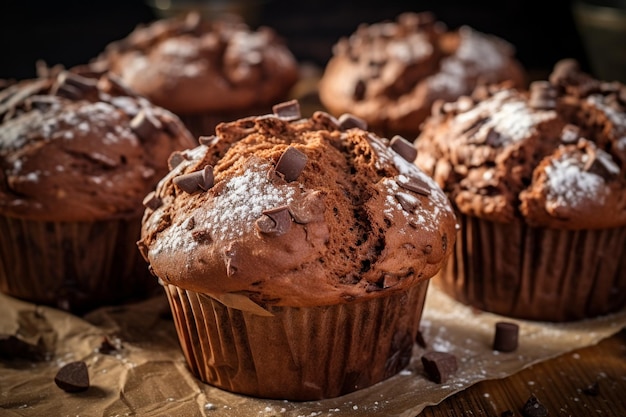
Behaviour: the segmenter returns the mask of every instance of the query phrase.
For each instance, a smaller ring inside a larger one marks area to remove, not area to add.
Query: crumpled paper
[[[33,351],[21,350],[10,357],[0,357],[0,408],[3,416],[118,416],[139,415],[143,416],[266,417],[359,416],[414,417],[429,405],[433,405],[479,381],[506,377],[534,364],[582,347],[593,345],[626,327],[626,311],[590,320],[557,324],[514,320],[478,311],[458,303],[431,285],[427,298],[421,328],[428,350],[446,351],[457,355],[460,367],[452,378],[441,384],[432,383],[424,373],[420,358],[425,349],[415,344],[413,359],[408,368],[397,375],[374,386],[334,399],[310,402],[295,402],[259,399],[233,394],[202,383],[189,372],[180,348],[165,294],[136,304],[98,309],[82,318],[51,308],[37,306],[0,294],[0,334],[9,335]],[[61,366],[74,360],[83,360],[88,364],[91,386],[86,392],[67,394],[54,384],[54,376]],[[492,350],[495,321],[512,321],[520,324],[519,347],[515,352],[501,353]],[[109,349],[99,350],[106,337]]]

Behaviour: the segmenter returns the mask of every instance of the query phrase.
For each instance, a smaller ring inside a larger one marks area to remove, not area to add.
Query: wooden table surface
[[[478,416],[493,417],[515,416],[530,417],[522,413],[522,407],[533,394],[549,413],[548,416],[578,417],[583,416],[626,417],[626,328],[614,335],[602,341],[597,345],[573,351],[553,359],[535,365],[504,379],[484,381],[480,382],[434,406],[426,408],[419,417],[474,417]],[[587,389],[597,383],[595,389]],[[546,414],[535,414],[532,416],[540,416]]]

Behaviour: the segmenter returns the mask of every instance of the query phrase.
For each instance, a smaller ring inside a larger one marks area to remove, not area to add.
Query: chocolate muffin
[[[120,77],[125,84],[154,103],[177,114],[195,136],[211,134],[218,122],[234,120],[244,116],[271,112],[271,106],[288,98],[289,92],[298,79],[298,64],[284,42],[273,29],[264,26],[254,30],[236,18],[211,20],[194,12],[186,15],[160,19],[146,25],[140,25],[125,38],[111,43],[89,65],[73,68],[80,73],[109,71]]]
[[[396,20],[362,25],[349,37],[342,38],[334,45],[333,55],[327,64],[319,85],[320,100],[326,109],[336,116],[345,112],[350,112],[366,121],[370,129],[388,137],[398,134],[413,140],[419,132],[421,123],[429,115],[433,103],[439,99],[450,101],[471,93],[476,86],[508,80],[516,87],[524,87],[527,73],[516,59],[514,47],[503,39],[477,31],[466,25],[452,31],[431,12],[414,13],[408,12],[398,16]]]
[[[17,298],[58,307],[77,313],[106,304],[116,303],[147,295],[155,287],[136,245],[140,232],[144,198],[168,170],[167,159],[173,151],[192,147],[198,144],[175,115],[150,103],[144,98],[131,94],[114,79],[106,76],[99,79],[85,78],[69,72],[56,70],[37,78],[20,81],[0,91],[0,291]]]
[[[565,59],[556,64],[548,80],[532,82],[528,91],[494,86],[476,91],[473,96],[437,106],[416,142],[418,153],[416,164],[434,177],[450,197],[459,214],[461,229],[455,250],[437,282],[449,294],[463,302],[484,310],[519,318],[552,321],[578,320],[614,312],[626,306],[626,87],[620,83],[600,81],[581,71],[577,61]]]
[[[159,184],[146,209],[139,246],[168,295],[184,354],[193,373],[207,383],[231,391],[259,397],[295,400],[308,400],[334,397],[372,385],[399,372],[409,363],[430,278],[435,275],[454,246],[456,221],[448,199],[434,181],[414,166],[414,147],[399,136],[389,141],[367,131],[362,121],[347,114],[339,119],[318,110],[309,118],[302,118],[296,100],[275,106],[274,113],[218,125],[215,136],[202,138],[202,146],[173,155],[172,170]]]

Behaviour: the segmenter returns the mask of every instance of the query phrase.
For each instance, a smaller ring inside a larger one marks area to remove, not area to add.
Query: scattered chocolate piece
[[[437,383],[442,383],[448,380],[448,378],[456,372],[458,368],[457,363],[456,356],[447,352],[429,351],[422,355],[421,360],[425,371],[429,379]]]
[[[323,215],[325,208],[323,194],[319,191],[313,191],[303,194],[300,198],[293,201],[289,206],[289,211],[295,222],[301,224],[306,224],[314,221],[323,219]]]
[[[182,153],[177,151],[174,151],[170,156],[167,161],[169,170],[171,171],[172,170],[186,159]]]
[[[297,120],[301,118],[301,114],[299,102],[296,99],[277,104],[272,107],[273,113],[280,118],[288,121]]]
[[[530,84],[530,90],[529,107],[540,110],[550,110],[556,108],[556,101],[557,93],[554,87],[547,81],[535,81]]]
[[[364,120],[353,115],[348,113],[345,113],[340,116],[338,120],[340,129],[345,130],[352,128],[358,128],[362,130],[367,130],[367,124]]]
[[[213,145],[219,141],[219,137],[215,135],[211,135],[209,136],[200,136],[198,140],[201,145],[209,146]]]
[[[518,339],[519,327],[516,323],[508,322],[497,322],[495,325],[495,333],[493,343],[493,350],[504,352],[511,352],[517,349],[518,345]]]
[[[589,156],[588,160],[584,167],[585,171],[592,172],[605,178],[611,178],[615,176],[619,175],[620,171],[619,167],[613,160],[612,156],[606,152],[601,149],[596,149],[594,154]]]
[[[418,178],[414,177],[410,177],[403,175],[401,175],[396,178],[396,182],[402,187],[406,189],[417,193],[426,196],[430,196],[431,190],[429,185],[424,181]]]
[[[395,194],[396,199],[404,210],[412,214],[416,208],[419,204],[419,200],[411,194],[400,192]]]
[[[534,395],[531,395],[527,401],[524,405],[522,409],[522,413],[524,417],[544,417],[549,415],[548,411],[538,400]]]
[[[143,202],[143,206],[152,210],[155,210],[159,208],[162,204],[162,200],[158,197],[157,197],[155,192],[153,191],[152,191],[144,197]]]
[[[396,134],[390,141],[390,147],[397,153],[407,161],[413,163],[417,156],[417,150],[413,144],[401,136]]]
[[[287,232],[291,225],[292,220],[287,206],[282,206],[269,210],[265,210],[260,218],[256,222],[256,226],[261,233],[279,236]]]
[[[84,391],[89,388],[89,376],[87,366],[84,361],[74,361],[76,362],[71,362],[59,369],[54,379],[55,384],[64,391],[72,393]]]
[[[599,394],[599,385],[598,381],[595,382],[582,389],[583,393],[589,396],[598,396]]]
[[[416,334],[415,342],[421,347],[425,349],[426,347],[427,349],[427,345],[423,336],[423,334],[419,329]]]
[[[131,130],[142,140],[148,140],[158,131],[162,128],[162,123],[149,112],[143,109],[131,120],[130,125]]]
[[[292,146],[290,146],[283,152],[276,165],[275,171],[283,176],[286,181],[289,182],[294,181],[300,174],[304,168],[308,159],[304,153]]]
[[[206,191],[214,186],[213,166],[207,165],[202,170],[180,175],[174,178],[173,181],[176,185],[184,191],[190,194],[194,193],[200,190]]]
[[[58,74],[55,85],[52,90],[52,94],[74,99],[79,99],[90,93],[96,93],[97,89],[97,81],[72,73],[65,71]]]
[[[118,347],[113,344],[108,337],[104,336],[102,340],[100,345],[97,349],[98,352],[102,354],[110,354],[117,351]]]

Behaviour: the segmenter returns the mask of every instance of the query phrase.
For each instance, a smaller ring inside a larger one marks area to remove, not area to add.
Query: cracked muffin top
[[[170,158],[171,170],[147,199],[141,238],[138,245],[154,274],[163,282],[225,300],[241,296],[259,305],[300,306],[328,305],[380,296],[391,291],[400,291],[431,277],[438,271],[455,243],[456,221],[448,199],[436,183],[413,164],[416,149],[400,136],[387,140],[368,132],[362,120],[346,114],[338,119],[324,112],[316,112],[309,118],[301,117],[298,101],[291,101],[274,106],[274,113],[220,124],[214,136],[201,138],[201,145],[193,149],[175,153]]]
[[[370,130],[389,135],[400,134],[413,140],[418,133],[422,122],[430,113],[432,104],[438,99],[452,101],[463,95],[470,94],[476,86],[510,80],[515,86],[524,87],[526,80],[526,72],[515,57],[515,48],[500,37],[479,32],[466,25],[454,30],[450,29],[430,12],[413,13],[409,12],[398,16],[396,20],[362,25],[350,36],[341,39],[336,43],[319,85],[320,100],[328,111],[336,115],[349,112],[367,121]]]
[[[210,20],[193,11],[187,15],[157,20],[147,25],[141,25],[124,38],[109,44],[102,53],[87,65],[74,68],[76,72],[82,73],[110,71],[120,77],[125,84],[154,103],[178,114],[187,114],[217,111],[230,111],[271,104],[283,99],[298,80],[298,68],[296,59],[283,41],[273,29],[264,26],[254,30],[238,19]]]
[[[600,81],[583,72],[576,61],[565,58],[556,64],[548,80],[532,82],[529,90],[518,90],[504,85],[476,90],[472,97],[463,97],[455,102],[436,105],[415,143],[418,150],[416,164],[432,176],[450,196],[456,207],[463,213],[494,221],[507,222],[522,220],[533,226],[569,229],[590,229],[626,226],[626,86],[620,83]]]
[[[114,78],[106,76],[97,79],[84,77],[62,70],[52,70],[35,79],[23,80],[0,91],[0,215],[46,221],[90,221],[141,216],[144,209],[141,202],[167,171],[167,158],[173,151],[193,147],[198,143],[185,128],[177,116],[130,92]]]

